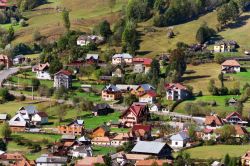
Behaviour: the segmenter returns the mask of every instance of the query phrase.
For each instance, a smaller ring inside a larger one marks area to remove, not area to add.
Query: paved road
[[[32,67],[30,66],[26,66],[22,67],[14,67],[0,71],[0,88],[2,85],[3,81],[9,77],[11,75],[12,75],[16,73],[21,69],[26,69]]]

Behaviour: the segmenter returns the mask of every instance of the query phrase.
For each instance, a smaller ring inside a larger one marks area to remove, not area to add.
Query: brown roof
[[[157,164],[157,166],[163,166],[163,164],[169,163],[167,164],[171,164],[174,162],[171,160],[159,160],[153,159],[149,159],[147,160],[141,160],[137,161],[135,165],[138,166],[152,166],[153,164]]]
[[[127,132],[129,133],[118,133],[118,135],[117,135],[112,139],[117,140],[122,140],[132,138],[133,136],[131,132]]]
[[[83,159],[77,161],[75,165],[76,166],[93,166],[98,163],[101,164],[105,164],[103,158],[103,156],[99,155],[96,157],[86,157]]]
[[[48,117],[48,114],[45,112],[38,112],[37,114],[41,117]]]
[[[137,117],[139,117],[145,113],[144,111],[145,111],[146,104],[140,103],[134,103],[124,112],[123,112],[122,116],[123,116],[129,112],[131,112]]]
[[[35,166],[36,165],[34,161],[33,160],[29,160],[23,157],[24,158],[20,161],[18,161],[13,165],[16,166]]]
[[[223,125],[223,121],[222,120],[219,116],[215,115],[209,115],[211,116],[206,116],[205,120],[205,124],[208,125],[212,125],[214,123],[218,126],[222,126]]]
[[[233,60],[227,60],[225,61],[220,65],[225,66],[239,66],[241,65],[237,62],[239,61]]]
[[[5,153],[1,155],[0,156],[0,160],[22,160],[23,159],[23,155],[20,153],[16,152],[14,153]]]
[[[171,89],[175,88],[183,90],[186,90],[187,88],[187,87],[179,83],[168,83],[170,84],[166,84],[165,87],[167,89]]]
[[[235,127],[236,134],[242,136],[240,135],[244,135],[248,134],[247,130],[243,127],[239,125],[235,125],[234,127]]]
[[[150,90],[150,91],[143,92],[140,94],[138,95],[141,97],[145,95],[148,95],[152,97],[156,97],[157,95],[155,91],[154,90]]]
[[[96,137],[91,140],[94,142],[110,142],[110,138],[108,137]]]
[[[60,70],[60,71],[55,74],[55,75],[62,74],[69,76],[73,75],[72,74],[70,71],[66,70]]]
[[[147,159],[151,157],[151,155],[137,154],[125,154],[126,158],[129,160],[143,160]]]

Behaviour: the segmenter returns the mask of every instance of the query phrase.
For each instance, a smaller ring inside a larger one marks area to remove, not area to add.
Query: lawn
[[[93,148],[93,154],[96,155],[105,155],[109,153],[113,153],[117,150],[116,149],[115,147],[111,147],[99,146],[94,145]]]
[[[184,109],[186,103],[192,102],[196,102],[200,101],[209,102],[216,101],[217,106],[211,107],[213,106],[208,106],[211,110],[212,111],[224,116],[230,113],[231,112],[235,111],[235,108],[231,106],[225,106],[225,99],[230,99],[232,97],[236,98],[236,99],[240,97],[238,96],[228,95],[226,96],[204,96],[198,97],[193,100],[191,100],[185,101],[180,104],[175,108],[175,112],[183,113],[186,114],[185,110]]]
[[[239,157],[243,155],[244,153],[250,149],[250,145],[216,145],[212,146],[203,146],[192,148],[185,151],[191,154],[191,158],[196,159],[209,159],[211,158],[216,159],[220,159],[224,157],[227,153],[231,156],[235,157]]]

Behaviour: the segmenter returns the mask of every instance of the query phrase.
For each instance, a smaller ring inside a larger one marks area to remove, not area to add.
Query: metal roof
[[[189,137],[187,133],[185,132],[179,132],[178,134],[171,136],[170,140],[171,139],[173,141],[183,141],[187,139],[189,139]]]
[[[144,153],[158,154],[163,148],[166,144],[166,143],[159,142],[153,141],[139,141],[134,147],[131,152],[135,152]]]

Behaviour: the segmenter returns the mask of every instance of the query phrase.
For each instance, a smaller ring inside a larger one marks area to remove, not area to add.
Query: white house
[[[152,112],[156,112],[161,111],[161,106],[158,102],[157,104],[150,104],[149,107],[149,111]]]
[[[115,54],[112,58],[112,64],[115,65],[123,63],[130,64],[134,63],[133,62],[133,58],[132,55],[131,55],[127,53],[123,53],[121,54]]]
[[[239,61],[233,60],[228,60],[224,61],[221,65],[221,72],[226,73],[236,73],[240,72],[241,65],[237,62]]]
[[[179,83],[170,83],[165,85],[166,91],[166,96],[167,100],[181,100],[185,99],[189,97],[189,92],[187,88],[188,87],[186,87]]]
[[[36,114],[32,116],[31,120],[34,125],[37,125],[44,124],[48,123],[48,115],[44,112],[37,112]]]
[[[36,78],[38,79],[47,80],[51,80],[51,76],[48,71],[49,69],[49,63],[44,63],[46,64],[39,64],[33,67],[32,70],[34,72],[36,72]]]
[[[72,150],[70,152],[71,156],[75,158],[79,158],[79,157],[83,158],[87,157],[91,157],[93,156],[93,152],[91,147],[89,146],[81,145],[83,146],[74,146]]]
[[[181,132],[180,132],[177,134],[170,137],[171,143],[171,147],[174,148],[181,148],[185,147],[188,141],[189,141],[189,137],[187,133],[183,131]]]
[[[105,39],[101,36],[91,35],[82,35],[78,37],[77,40],[77,45],[80,46],[85,46],[91,43],[91,42],[97,44],[101,44],[104,40]]]
[[[93,145],[108,146],[112,145],[111,144],[111,141],[109,137],[96,137],[91,140],[91,141]]]
[[[157,95],[155,91],[153,90],[149,90],[151,91],[146,91],[140,94],[139,95],[139,102],[144,103],[150,103],[151,104],[155,102],[156,101],[156,97]]]
[[[36,166],[60,166],[67,165],[67,157],[55,156],[46,154],[42,154],[39,158],[36,159]]]

